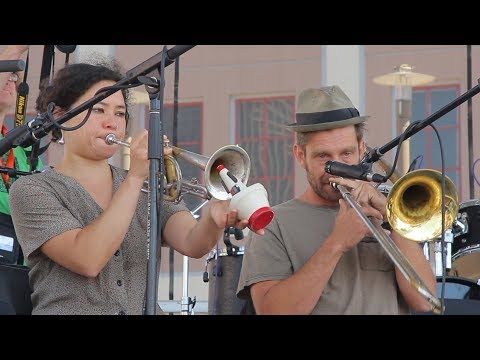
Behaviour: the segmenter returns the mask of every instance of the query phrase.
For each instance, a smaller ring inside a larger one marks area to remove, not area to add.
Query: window
[[[247,151],[251,161],[251,169],[248,184],[261,183],[267,190],[271,207],[294,197],[294,160],[292,152],[292,147],[295,135],[284,127],[288,124],[294,122],[295,106],[295,97],[291,96],[280,97],[245,99],[236,100],[235,107],[236,143]]]
[[[177,140],[177,147],[199,154],[201,154],[202,142],[202,115],[203,109],[201,103],[184,103],[178,105]],[[200,184],[203,184],[204,172],[199,168],[181,159],[176,159],[181,170],[183,180],[186,181],[196,178]],[[173,144],[173,129],[174,109],[173,104],[164,104],[164,118],[162,118],[163,132]],[[183,198],[189,209],[192,210],[205,200],[197,196],[186,194]],[[148,129],[149,125],[149,116],[148,107],[146,107],[145,128]]]
[[[443,150],[445,169],[445,173],[455,184],[460,194],[461,181],[459,141],[460,127],[460,119],[459,108],[457,107],[432,123],[440,135]],[[420,87],[414,89],[412,100],[412,121],[423,120],[443,107],[459,96],[459,85],[450,85],[448,86]],[[435,131],[429,125],[410,138],[410,157],[412,161],[419,156],[421,161],[420,167],[441,171],[441,156],[439,142]]]

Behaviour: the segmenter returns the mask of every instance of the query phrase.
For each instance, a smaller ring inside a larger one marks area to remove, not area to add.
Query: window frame
[[[292,108],[292,118],[287,120],[286,125],[295,122],[296,102],[296,96],[288,94],[286,95],[258,96],[240,97],[234,99],[234,133],[235,143],[241,146],[245,141],[246,137],[240,137],[239,130],[239,117],[240,105],[251,102],[262,102],[262,117],[261,132],[256,140],[263,143],[270,143],[276,139],[291,137],[292,145],[295,141],[295,135],[292,131],[290,135],[286,129],[286,134],[274,137],[268,136],[267,131],[267,121],[266,102],[274,100],[287,100],[291,102]],[[264,184],[268,193],[269,191],[267,184],[280,177],[276,175],[272,176],[268,175],[268,145],[260,147],[262,160],[261,163],[263,168],[261,174],[265,174],[263,176],[255,177],[249,177],[249,184],[251,184],[259,182]],[[291,184],[291,193],[287,194],[279,199],[278,204],[293,198],[295,195],[295,160],[292,149],[290,149],[291,172],[284,177],[279,178],[284,179]]]
[[[459,194],[462,194],[462,164],[461,159],[462,139],[461,135],[462,127],[461,107],[457,107],[451,111],[456,111],[456,125],[435,125],[436,119],[432,124],[436,127],[438,131],[445,129],[457,129],[456,137],[457,145],[457,151],[456,166],[449,166],[445,163],[445,172],[450,171],[457,171],[457,182],[456,186]],[[432,91],[444,89],[455,90],[455,99],[460,96],[460,84],[441,84],[443,85],[417,86],[412,89],[413,90],[412,97],[414,96],[416,91],[425,91],[425,99],[426,119],[439,109],[432,112],[431,96]],[[431,156],[432,152],[432,144],[431,140],[432,136],[436,136],[432,127],[427,126],[422,130],[427,132],[426,137],[426,142],[425,146],[427,154],[425,154],[424,163],[424,168],[432,169],[441,171],[441,167],[435,167],[431,166],[432,160]],[[442,143],[444,152],[446,151],[445,142],[442,137]],[[412,119],[413,117],[413,107],[412,109]],[[424,119],[418,119],[423,121]]]

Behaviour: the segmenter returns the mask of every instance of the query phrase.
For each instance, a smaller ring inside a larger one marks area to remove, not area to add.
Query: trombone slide
[[[361,211],[359,206],[353,198],[350,193],[343,185],[333,184],[334,187],[340,192],[347,203],[355,210],[383,248],[394,263],[410,283],[424,298],[428,300],[432,307],[432,311],[437,314],[441,312],[441,304],[438,298],[430,292],[421,278],[416,272],[413,267],[403,255],[391,238],[387,236],[383,230],[372,223],[365,214]]]

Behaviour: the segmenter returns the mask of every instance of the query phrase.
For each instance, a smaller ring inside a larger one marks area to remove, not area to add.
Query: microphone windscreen
[[[55,45],[56,48],[63,53],[68,54],[73,53],[75,50],[77,45]]]
[[[25,61],[21,60],[0,60],[0,72],[10,72],[10,73],[14,72],[23,71],[25,68]]]

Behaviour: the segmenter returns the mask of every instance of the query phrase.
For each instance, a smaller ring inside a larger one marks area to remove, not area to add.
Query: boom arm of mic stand
[[[60,117],[56,119],[56,123],[62,124],[119,90],[117,87],[120,85],[133,84],[137,83],[141,85],[137,78],[138,76],[148,74],[157,69],[161,62],[164,55],[164,66],[167,66],[174,62],[174,59],[195,46],[193,45],[178,45],[168,50],[164,50],[127,72],[127,76],[113,85],[111,89],[101,93],[88,100],[75,108],[68,111]],[[0,140],[0,156],[4,154],[12,148],[18,146],[27,147],[32,145],[37,142],[55,128],[55,126],[44,113],[38,115],[34,120],[26,124],[17,127],[8,132],[4,138]]]
[[[37,115],[34,119],[23,125],[16,127],[8,132],[4,138],[0,140],[0,156],[4,154],[12,148],[17,146],[26,147],[33,145],[48,134],[55,126],[48,118],[47,112]],[[117,89],[112,89],[101,93],[90,99],[73,109],[68,111],[60,117],[56,119],[57,123],[62,124],[70,119],[86,110],[90,107],[119,90]],[[114,85],[114,86],[121,83],[121,81]]]
[[[127,72],[127,79],[134,79],[139,76],[143,75],[148,76],[154,76],[158,78],[161,76],[158,72],[158,68],[162,61],[163,51],[162,51],[157,54],[153,56],[137,66]],[[181,55],[195,46],[196,45],[178,45],[166,51],[165,61],[164,66],[165,67],[173,63],[175,59]]]
[[[35,143],[31,137],[31,131],[27,123],[23,125],[18,126],[13,129],[6,134],[4,138],[0,140],[0,156],[4,154],[14,147],[19,146],[23,146],[27,147]]]
[[[11,177],[17,177],[20,175],[29,175],[33,173],[34,172],[28,172],[17,170],[18,169],[8,167],[0,166],[0,173],[8,174]]]
[[[431,115],[407,131],[406,130],[404,140],[409,138],[419,131],[421,130],[452,110],[460,105],[480,92],[480,87],[477,83],[477,85],[458,97],[448,104]],[[368,163],[372,163],[378,160],[387,152],[399,144],[400,136],[398,136],[381,147],[372,149],[367,153],[362,162]],[[476,81],[480,84],[480,78]]]

